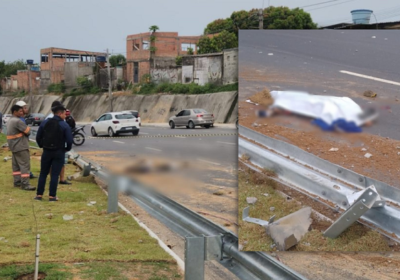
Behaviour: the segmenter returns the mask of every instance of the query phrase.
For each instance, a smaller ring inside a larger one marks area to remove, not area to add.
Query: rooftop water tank
[[[353,10],[351,11],[353,23],[356,24],[369,24],[370,19],[371,15],[373,12],[372,10],[364,9],[356,9],[358,10]]]

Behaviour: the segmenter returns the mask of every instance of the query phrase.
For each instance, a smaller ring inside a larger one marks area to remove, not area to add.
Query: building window
[[[144,50],[148,50],[149,48],[149,41],[142,41],[142,49]]]
[[[182,43],[181,46],[181,50],[184,51],[188,51],[188,48],[192,48],[194,50],[196,49],[196,45],[191,43]]]
[[[43,63],[44,62],[48,62],[48,54],[42,54],[41,57],[41,62]]]
[[[140,49],[140,45],[136,43],[133,43],[133,47],[132,50],[135,51],[139,50]]]

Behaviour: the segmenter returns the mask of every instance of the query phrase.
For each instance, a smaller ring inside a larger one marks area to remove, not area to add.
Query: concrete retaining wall
[[[237,103],[238,99],[238,92],[222,92],[218,93],[195,95],[140,95],[118,96],[113,99],[113,103],[114,111],[130,110],[130,109],[139,111],[143,123],[166,123],[170,116],[177,114],[181,110],[187,108],[202,108],[214,114],[215,122],[220,123],[234,123],[237,117],[238,111]],[[90,122],[97,118],[102,114],[110,110],[110,102],[107,95],[84,95],[86,96],[68,97],[61,101],[70,110],[75,119],[80,122]],[[51,103],[55,100],[61,100],[61,98],[56,96],[33,96],[33,106],[30,111],[36,113],[42,113],[47,115],[51,109]],[[10,113],[11,106],[16,103],[19,99],[7,97],[0,97],[0,110],[3,114]],[[29,104],[29,97],[25,97],[21,99]]]

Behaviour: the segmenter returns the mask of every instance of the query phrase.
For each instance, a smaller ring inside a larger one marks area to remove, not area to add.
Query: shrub
[[[63,83],[57,83],[55,84],[50,84],[47,88],[48,92],[51,93],[64,93],[66,89],[65,84]]]

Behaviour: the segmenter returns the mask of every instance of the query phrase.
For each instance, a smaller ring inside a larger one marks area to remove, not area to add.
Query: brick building
[[[150,73],[150,68],[165,68],[176,67],[175,59],[178,56],[186,55],[189,47],[193,49],[194,54],[197,54],[198,49],[197,45],[201,36],[179,36],[177,32],[156,32],[152,33],[148,32],[126,36],[127,40],[126,44],[127,50],[127,58],[126,77],[128,82],[132,82],[134,84],[139,83],[142,76]]]
[[[40,53],[41,57],[40,69],[41,67],[40,86],[41,90],[46,90],[49,84],[56,83],[60,83],[65,81],[64,73],[65,69],[64,64],[67,62],[94,63],[98,60],[98,57],[104,58],[107,55],[104,53],[83,51],[66,49],[56,48],[52,47],[52,48],[41,49]],[[105,59],[100,59],[103,61]]]
[[[11,92],[20,91],[24,90],[25,92],[29,92],[29,74],[28,70],[18,70],[16,75],[12,75],[1,80],[1,86],[4,92]],[[31,86],[32,92],[36,92],[39,90],[40,86],[40,71],[32,70],[31,73]]]

